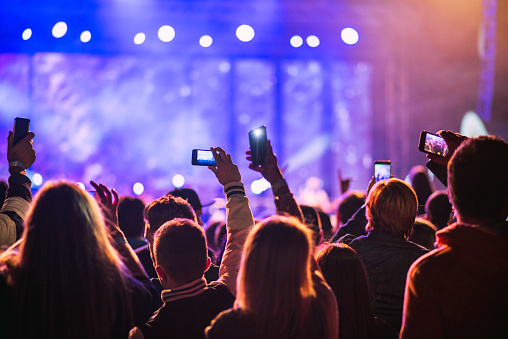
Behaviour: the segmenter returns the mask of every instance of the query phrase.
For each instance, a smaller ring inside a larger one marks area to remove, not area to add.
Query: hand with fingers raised
[[[123,237],[123,233],[118,226],[117,209],[119,201],[118,195],[115,189],[109,190],[105,185],[96,183],[91,181],[91,185],[95,188],[96,192],[95,196],[97,201],[103,212],[109,234],[114,238]]]
[[[257,172],[261,173],[264,178],[271,184],[273,184],[279,180],[283,178],[282,172],[278,166],[277,162],[277,158],[273,151],[272,145],[270,140],[267,140],[267,154],[265,159],[265,163],[262,165],[254,166],[252,163],[252,158],[250,150],[246,152],[247,157],[246,158],[250,163],[248,167]]]
[[[218,147],[211,147],[210,149],[215,159],[216,165],[207,167],[212,170],[221,184],[225,186],[227,184],[233,182],[241,182],[241,175],[237,165],[233,163],[230,154],[227,154],[222,148]]]

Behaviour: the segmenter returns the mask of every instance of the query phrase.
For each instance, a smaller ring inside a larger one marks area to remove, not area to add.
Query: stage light
[[[67,25],[65,22],[61,21],[54,25],[52,31],[52,35],[56,38],[60,38],[64,36],[66,34],[67,30]]]
[[[356,44],[359,40],[359,35],[357,31],[355,29],[348,27],[349,28],[344,28],[341,32],[341,37],[344,43],[351,45]]]
[[[303,44],[303,40],[301,36],[295,35],[290,40],[290,42],[291,46],[297,48],[302,46]]]
[[[134,38],[134,43],[138,45],[142,44],[143,42],[144,44],[145,38],[145,34],[141,32],[139,33],[137,33]]]
[[[86,190],[85,185],[81,182],[77,182],[77,186],[81,188],[82,190]]]
[[[168,25],[163,25],[165,26],[161,26],[158,31],[158,36],[160,40],[164,42],[168,42],[172,41],[175,37],[175,33],[176,35],[174,28]]]
[[[43,181],[43,176],[38,173],[34,173],[34,175],[32,177],[32,182],[35,186],[39,186],[42,185]]]
[[[87,31],[83,31],[80,36],[80,40],[84,43],[86,43],[90,41],[91,39],[91,35],[90,31],[86,30]]]
[[[262,178],[263,179],[256,180],[251,183],[251,191],[255,194],[260,194],[270,188],[271,186],[270,184],[266,179]]]
[[[144,191],[144,187],[142,183],[136,182],[133,186],[133,190],[134,194],[139,195],[141,195]]]
[[[212,45],[213,41],[212,37],[208,35],[204,35],[200,38],[199,43],[202,47],[210,47]]]
[[[25,40],[29,40],[32,35],[32,30],[29,28],[28,28],[24,30],[22,34],[22,39]]]
[[[309,46],[314,48],[319,46],[320,42],[319,38],[318,37],[314,35],[311,35],[307,37],[306,41],[308,45]]]
[[[175,174],[172,179],[172,183],[175,188],[180,188],[184,186],[185,182],[185,178],[184,176],[180,174]]]
[[[236,33],[236,35],[239,40],[243,42],[247,42],[251,41],[254,37],[255,33],[253,28],[251,26],[247,25],[241,25],[237,28]]]

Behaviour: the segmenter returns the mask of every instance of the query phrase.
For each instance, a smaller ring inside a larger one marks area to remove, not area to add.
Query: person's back
[[[457,215],[458,222],[445,228],[437,233],[437,241],[439,248],[424,256],[414,263],[408,275],[404,309],[404,319],[401,334],[401,338],[508,338],[508,324],[506,319],[508,300],[508,225],[506,221],[508,210],[508,144],[499,139],[491,137],[481,137],[465,141],[453,155],[448,166],[448,185],[450,197]],[[454,141],[454,136],[444,132],[447,141]]]

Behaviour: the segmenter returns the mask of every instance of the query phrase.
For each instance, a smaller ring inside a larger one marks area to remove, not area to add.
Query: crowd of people
[[[258,220],[252,213],[238,166],[221,147],[211,147],[216,164],[209,167],[222,187],[227,201],[225,221],[202,223],[202,202],[191,188],[175,190],[149,203],[133,197],[119,197],[115,190],[94,182],[95,198],[72,182],[58,181],[45,184],[33,199],[26,171],[36,160],[32,132],[15,144],[12,131],[8,137],[7,159],[9,166],[8,184],[3,185],[0,215],[0,301],[1,305],[0,330],[4,338],[376,338],[508,338],[508,325],[505,320],[508,298],[508,143],[494,136],[469,138],[447,131],[440,131],[450,150],[446,157],[427,155],[432,163],[447,168],[447,191],[435,191],[423,167],[413,168],[406,181],[395,178],[370,183],[366,192],[348,191],[348,180],[341,180],[342,193],[337,211],[337,228],[331,226],[329,201],[321,208],[297,202],[283,175],[269,140],[263,165],[253,165],[249,150],[247,154],[250,169],[259,172],[271,185],[277,214]],[[315,189],[320,186],[310,180],[308,187]]]

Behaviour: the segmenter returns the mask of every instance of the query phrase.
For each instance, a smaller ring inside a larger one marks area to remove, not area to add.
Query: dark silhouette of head
[[[306,226],[312,231],[314,245],[317,246],[320,242],[322,238],[322,229],[321,220],[317,209],[314,207],[306,205],[300,205],[301,210],[304,217],[304,221]]]
[[[365,202],[365,193],[358,191],[350,191],[345,193],[344,193],[340,200],[337,212],[338,214],[339,220],[342,225],[346,224],[349,219],[360,209]]]
[[[412,232],[408,240],[424,247],[432,251],[435,247],[434,244],[436,240],[436,229],[434,225],[428,221],[424,219],[420,218],[416,218],[415,222],[413,226]]]
[[[425,204],[429,196],[433,193],[434,189],[426,169],[420,165],[412,167],[409,173],[409,178],[410,184],[415,192],[419,203],[418,210],[418,215],[421,215],[425,213]]]
[[[145,203],[141,199],[125,196],[120,199],[117,212],[118,214],[118,221],[120,229],[124,232],[125,236],[129,238],[137,238],[142,237],[145,229],[145,223],[144,219],[143,214],[145,207]]]
[[[459,222],[488,224],[506,220],[508,213],[508,144],[502,139],[491,136],[482,136],[465,140],[454,153],[448,165],[448,189],[451,200],[458,217]]]
[[[429,197],[425,206],[425,211],[428,219],[438,230],[446,227],[449,223],[451,218],[452,210],[452,206],[449,200],[448,195],[446,191],[442,190],[443,191],[436,191]]]

